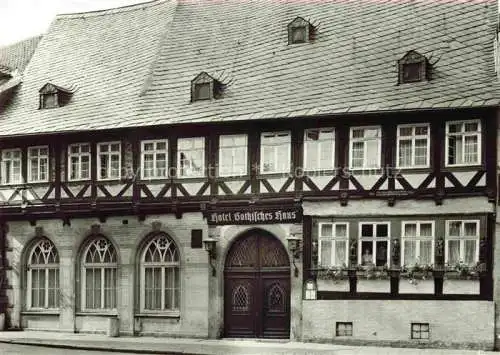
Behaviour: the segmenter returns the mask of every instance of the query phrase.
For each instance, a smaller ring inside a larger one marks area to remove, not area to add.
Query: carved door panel
[[[288,255],[282,244],[276,238],[266,235],[262,236],[253,234],[236,241],[229,251],[225,265],[224,321],[225,325],[225,337],[288,338],[290,330],[290,269]]]
[[[253,275],[234,275],[226,278],[225,306],[226,322],[226,336],[233,337],[256,337],[256,321],[255,317],[258,307],[258,303],[256,291],[256,277]]]
[[[264,338],[286,338],[289,336],[290,328],[290,276],[272,274],[266,275],[265,273],[262,278],[263,303],[262,334]]]

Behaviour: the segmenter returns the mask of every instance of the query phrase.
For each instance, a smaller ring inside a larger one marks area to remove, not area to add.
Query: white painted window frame
[[[140,312],[144,314],[159,314],[171,316],[179,316],[182,302],[182,283],[181,254],[178,245],[172,239],[171,241],[174,245],[179,255],[179,261],[175,262],[145,262],[145,257],[149,247],[156,239],[164,236],[159,235],[146,244],[141,253],[140,266]],[[145,308],[145,299],[146,295],[145,280],[146,275],[145,274],[146,268],[161,268],[161,310],[153,310]],[[179,309],[165,309],[165,268],[177,268],[179,277]]]
[[[247,175],[248,173],[248,135],[244,134],[234,134],[232,135],[223,135],[219,136],[219,164],[218,175],[222,177],[238,176]],[[244,167],[243,171],[237,171],[234,164],[234,158],[230,165],[231,172],[225,174],[225,169],[221,169],[224,163],[223,164],[222,154],[223,150],[230,150],[233,157],[235,156],[238,149],[244,149],[245,160],[244,161]],[[241,138],[242,136],[245,140],[245,144],[243,145],[223,146],[221,142],[225,139],[236,138]]]
[[[103,239],[101,236],[100,238],[96,238],[90,241],[86,247],[84,253],[82,253],[81,266],[81,285],[80,289],[81,293],[81,307],[82,311],[87,312],[112,311],[116,311],[116,305],[118,300],[117,296],[118,288],[118,262],[108,263],[87,263],[85,262],[87,254],[89,250],[93,244],[97,239]],[[87,269],[95,269],[100,268],[101,280],[101,308],[86,308],[86,273]],[[111,308],[105,308],[105,294],[106,290],[105,285],[106,285],[105,278],[105,269],[115,269],[115,307]],[[115,257],[117,261],[118,259],[117,250],[114,248]],[[106,240],[110,245],[112,245],[110,241]]]
[[[366,221],[362,221],[358,223],[358,265],[362,265],[362,257],[363,253],[362,248],[362,241],[372,241],[372,259],[373,265],[376,265],[376,241],[387,241],[387,262],[386,266],[389,266],[391,262],[391,222],[387,221],[378,221],[374,222]],[[374,236],[368,237],[362,237],[362,225],[364,225],[367,224],[374,226],[374,230],[376,234],[376,225],[388,225],[388,230],[387,237],[378,237]]]
[[[28,173],[27,171],[28,177],[28,182],[32,182],[36,183],[41,182],[48,182],[50,173],[49,169],[50,161],[50,157],[49,146],[45,145],[46,146],[34,146],[28,147],[27,151]],[[39,179],[40,173],[40,168],[42,165],[40,160],[45,159],[46,163],[46,179]],[[32,161],[33,157],[37,159],[38,175],[37,177],[33,177],[32,173],[32,169],[33,165]],[[40,149],[47,149],[47,154],[45,155],[40,154]],[[37,150],[37,154],[32,156],[32,150]]]
[[[352,170],[375,169],[381,169],[381,158],[382,136],[382,130],[381,126],[357,126],[355,127],[350,127],[349,152],[349,169]],[[373,167],[367,166],[367,160],[366,162],[367,152],[367,145],[363,144],[364,153],[363,158],[363,167],[353,167],[353,146],[355,142],[365,142],[369,140],[373,140],[375,138],[353,138],[353,134],[354,130],[365,130],[374,129],[378,130],[377,144],[378,148],[377,162],[377,166]]]
[[[67,150],[68,177],[68,181],[84,181],[92,179],[92,155],[91,157],[92,148],[90,143],[76,143],[68,145]],[[82,177],[82,157],[88,157],[89,165],[89,177]],[[78,173],[76,178],[71,178],[73,170],[71,162],[72,157],[78,157]],[[89,152],[82,153],[80,149],[84,146],[89,146]],[[72,153],[71,150],[72,147],[79,147],[79,153]]]
[[[396,157],[396,167],[401,168],[426,168],[430,167],[430,123],[420,123],[418,124],[403,124],[397,126],[397,134]],[[412,161],[411,165],[401,165],[399,157],[400,153],[400,142],[404,140],[411,140]],[[427,150],[426,163],[422,165],[415,164],[416,156],[416,140],[424,139],[425,138],[427,142],[426,146]],[[412,136],[400,136],[400,128],[412,128]],[[415,135],[416,128],[421,128],[423,127],[427,128],[427,135]]]
[[[431,220],[419,220],[417,221],[402,221],[401,226],[401,266],[405,265],[404,254],[405,256],[405,241],[416,241],[416,257],[420,260],[420,241],[431,241],[431,263],[429,264],[434,264],[435,252],[435,222]],[[405,225],[416,224],[416,236],[405,236]],[[420,233],[421,224],[431,224],[431,236],[421,236]]]
[[[261,133],[260,146],[260,174],[275,174],[290,173],[291,165],[291,131],[276,131],[274,132],[265,132]],[[288,167],[283,170],[276,169],[272,171],[264,171],[264,146],[273,147],[274,162],[274,166],[277,167],[278,165],[278,147],[283,145],[287,143],[287,162],[283,166]],[[288,138],[288,142],[275,144],[271,143],[263,144],[264,138],[279,137],[279,136]]]
[[[22,171],[22,150],[19,148],[15,148],[11,149],[6,149],[2,150],[1,155],[2,160],[1,163],[1,179],[2,185],[11,185],[20,184],[23,182]],[[11,166],[11,172],[8,176],[6,166],[7,162],[10,162],[12,164],[17,161],[19,164],[19,174],[14,175],[12,172],[13,170]],[[12,157],[7,158],[6,155],[9,153],[19,153],[19,158],[10,158]],[[8,181],[7,178],[8,177]]]
[[[445,150],[445,167],[473,166],[481,165],[482,161],[482,127],[480,119],[473,119],[471,120],[466,120],[450,121],[446,122]],[[450,135],[458,136],[459,135],[463,138],[462,151],[462,160],[464,156],[465,144],[465,136],[477,136],[478,138],[477,163],[460,163],[450,164],[448,163],[449,157],[449,144],[448,139]],[[450,125],[457,124],[462,124],[465,128],[465,124],[469,123],[478,123],[478,131],[474,132],[461,132],[458,134],[456,133],[449,133],[449,129]]]
[[[449,260],[449,240],[456,240],[460,241],[460,250],[459,252],[460,256],[460,260],[465,260],[465,240],[471,240],[475,241],[476,245],[475,250],[475,264],[479,261],[479,245],[481,231],[480,229],[481,225],[480,220],[470,220],[454,219],[452,220],[446,220],[445,249],[445,264],[448,264]],[[476,228],[477,234],[475,237],[469,236],[464,236],[465,223],[476,223]],[[460,232],[460,236],[450,236],[450,224],[454,222],[461,222]]]
[[[164,179],[168,178],[169,156],[169,143],[168,139],[159,139],[155,140],[145,140],[141,141],[141,179],[149,179],[153,180],[158,179]],[[153,155],[153,175],[146,177],[144,174],[145,170],[145,155]],[[165,167],[165,174],[161,175],[157,174],[157,154],[165,154],[165,160],[166,158]],[[154,149],[146,151],[145,148],[146,144],[154,144]],[[164,149],[157,149],[158,143],[164,143],[166,148]]]
[[[177,142],[177,169],[178,167],[177,177],[185,179],[194,178],[200,178],[206,176],[205,167],[206,162],[205,161],[205,137],[201,137],[187,137],[179,138]],[[184,175],[181,174],[182,170],[181,165],[181,153],[186,152],[199,151],[201,148],[182,149],[182,151],[180,147],[182,141],[193,141],[200,140],[202,141],[202,149],[201,147],[202,153],[201,169],[201,173],[198,174]]]
[[[59,310],[59,307],[49,307],[48,303],[49,301],[49,274],[50,270],[55,270],[56,275],[57,279],[57,283],[58,289],[60,286],[60,275],[59,268],[60,264],[58,263],[32,264],[31,263],[32,256],[39,243],[43,241],[40,241],[32,247],[29,255],[27,260],[26,269],[27,282],[26,286],[26,308],[31,311]],[[32,274],[33,270],[45,270],[45,283],[44,294],[45,301],[44,307],[34,307],[32,304],[32,294],[33,286],[32,282],[33,280]],[[60,300],[59,292],[57,292],[57,304],[59,304]]]
[[[318,265],[326,267],[333,266],[342,266],[337,264],[336,255],[336,241],[346,242],[345,256],[346,266],[347,266],[349,259],[349,222],[334,222],[336,223],[328,222],[321,222],[318,226]],[[322,241],[331,241],[331,260],[330,265],[321,265],[321,260]],[[346,226],[346,236],[340,237],[335,235],[336,225],[342,225]],[[332,236],[322,236],[322,227],[325,225],[332,225]]]
[[[102,142],[97,144],[97,179],[100,181],[105,181],[116,180],[120,179],[121,171],[121,157],[122,149],[120,141],[112,141],[108,142]],[[111,166],[111,156],[118,156],[118,176],[116,176],[105,178],[102,177],[101,164],[101,160],[104,155],[108,156],[108,162],[106,168],[109,174],[112,171]],[[112,145],[118,145],[118,151],[109,151],[105,152],[101,151],[103,145],[108,145],[110,150]]]
[[[323,127],[321,128],[316,128],[306,129],[304,133],[304,162],[303,166],[305,171],[310,171],[335,170],[335,150],[336,132],[334,127]],[[318,166],[314,167],[309,166],[309,157],[312,153],[308,151],[308,145],[305,143],[310,141],[311,142],[315,142],[316,153],[318,157],[318,165],[320,165],[321,147],[324,142],[332,143],[331,160],[331,166],[327,167]],[[316,141],[308,139],[307,133],[312,131],[318,131],[319,137]],[[321,139],[321,132],[330,133],[334,136],[330,139]]]

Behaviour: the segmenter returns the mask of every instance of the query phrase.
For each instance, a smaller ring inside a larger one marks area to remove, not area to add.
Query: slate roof
[[[497,106],[499,99],[493,52],[497,23],[497,3],[493,0],[258,0],[251,1],[160,0],[111,10],[58,16],[41,42],[25,74],[25,79],[14,102],[0,118],[0,136],[182,123],[294,117],[405,110]],[[435,63],[430,82],[397,85],[397,61],[410,50],[416,50]],[[51,110],[38,110],[38,90],[48,81],[67,88],[76,85],[78,89],[67,106]],[[221,99],[190,103],[191,82],[201,71],[228,85]],[[317,34],[314,43],[288,45],[287,24],[299,15],[315,25]]]
[[[25,68],[28,64],[42,36],[36,36],[15,43],[7,46],[0,47],[0,71],[7,68],[12,71],[17,69],[19,72],[23,72]]]

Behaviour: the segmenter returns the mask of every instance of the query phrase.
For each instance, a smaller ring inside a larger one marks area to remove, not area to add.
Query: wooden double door
[[[227,256],[225,266],[224,323],[226,337],[279,338],[289,338],[290,328],[290,267],[288,254],[282,243],[272,235],[262,232],[254,232],[240,237],[232,246]]]

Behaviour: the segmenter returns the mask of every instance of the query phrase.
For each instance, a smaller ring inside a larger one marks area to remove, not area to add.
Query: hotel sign
[[[242,224],[246,225],[251,224],[263,224],[286,223],[302,223],[302,211],[298,208],[293,208],[267,209],[263,208],[261,209],[256,209],[241,211],[242,210],[237,211],[233,210],[229,211],[225,210],[211,211],[206,212],[207,222],[210,225],[235,225]]]

